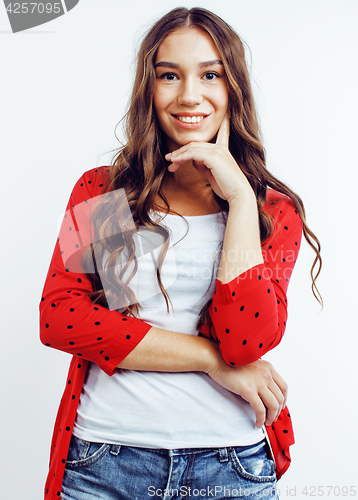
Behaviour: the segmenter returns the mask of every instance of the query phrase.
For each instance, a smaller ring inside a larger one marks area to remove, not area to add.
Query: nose
[[[188,79],[183,79],[179,88],[179,91],[177,99],[178,104],[189,106],[193,106],[201,104],[203,100],[202,94],[200,90],[200,84],[193,79],[187,78]]]

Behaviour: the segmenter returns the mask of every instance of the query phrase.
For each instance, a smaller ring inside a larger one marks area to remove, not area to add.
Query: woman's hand
[[[232,367],[228,365],[220,358],[218,364],[214,369],[207,372],[210,377],[221,386],[234,393],[239,395],[249,403],[256,413],[256,427],[260,428],[264,425],[270,425],[276,421],[280,413],[286,404],[288,388],[287,384],[270,363],[261,359],[248,365],[239,367]]]
[[[204,142],[190,142],[179,149],[167,154],[165,158],[172,162],[167,169],[171,172],[175,172],[185,162],[192,161],[195,168],[206,177],[215,193],[220,197],[230,202],[241,193],[246,190],[252,192],[251,186],[228,149],[230,129],[230,124],[228,115],[226,114],[217,134],[217,138],[215,144]]]

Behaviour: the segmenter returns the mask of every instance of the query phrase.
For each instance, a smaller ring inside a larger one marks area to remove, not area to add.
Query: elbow
[[[48,347],[57,347],[54,345],[56,337],[58,337],[58,329],[57,325],[58,323],[58,319],[53,317],[48,311],[46,307],[40,311],[39,326],[39,336],[40,342],[44,345]]]
[[[243,338],[241,334],[231,341],[221,342],[220,345],[220,352],[225,362],[230,366],[242,366],[250,364],[256,361],[269,351],[279,344],[283,335],[283,330],[277,321],[272,321],[251,337]]]
[[[45,322],[47,321],[40,318],[39,333],[39,337],[42,344],[46,346],[51,346],[51,341],[49,329],[49,323]]]
[[[226,363],[230,366],[244,366],[252,363],[258,360],[265,352],[255,349],[246,349],[248,350],[241,349],[232,350],[228,351],[221,350],[222,357]]]

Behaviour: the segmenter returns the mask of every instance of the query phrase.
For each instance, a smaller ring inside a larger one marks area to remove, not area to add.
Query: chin
[[[202,133],[192,133],[183,138],[178,137],[176,142],[180,143],[183,145],[187,144],[191,142],[213,142],[216,138],[216,133],[214,136]]]

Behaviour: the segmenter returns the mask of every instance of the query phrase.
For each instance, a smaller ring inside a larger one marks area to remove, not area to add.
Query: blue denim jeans
[[[277,499],[275,467],[270,455],[267,440],[248,446],[200,449],[152,449],[109,444],[93,443],[72,436],[63,483],[61,500],[142,500],[149,499],[204,500],[212,498],[216,500],[237,498],[254,499]]]

